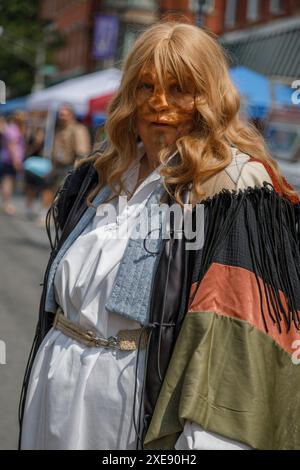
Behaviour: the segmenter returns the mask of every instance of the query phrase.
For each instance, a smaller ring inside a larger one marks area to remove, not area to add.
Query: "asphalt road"
[[[18,425],[17,420],[18,404],[22,380],[34,333],[37,318],[39,301],[42,287],[40,286],[50,251],[45,229],[39,227],[33,222],[28,220],[22,215],[8,216],[0,212],[0,450],[17,449]]]

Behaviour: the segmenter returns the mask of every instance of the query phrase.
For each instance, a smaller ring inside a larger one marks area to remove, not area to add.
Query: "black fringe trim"
[[[217,258],[221,250],[225,248],[232,230],[240,230],[241,224],[245,228],[247,249],[251,260],[252,269],[255,275],[260,296],[260,310],[266,332],[268,332],[268,318],[276,325],[279,332],[288,332],[293,324],[296,329],[300,330],[300,320],[299,316],[300,304],[300,238],[299,234],[300,210],[300,204],[295,204],[279,195],[270,183],[265,182],[263,187],[250,187],[245,190],[234,191],[224,190],[214,196],[203,201],[205,208],[205,242],[202,250],[194,254],[193,282],[200,283],[210,266]],[[281,304],[280,291],[284,294],[287,304],[287,309]],[[229,245],[232,250],[238,249],[238,246],[231,246],[229,241]],[[264,308],[263,298],[266,300],[267,308]]]

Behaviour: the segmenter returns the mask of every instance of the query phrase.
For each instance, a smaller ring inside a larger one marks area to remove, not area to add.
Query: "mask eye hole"
[[[142,84],[141,82],[138,88],[141,90],[152,91],[153,91],[153,85],[150,83],[146,82],[142,82]]]
[[[179,84],[177,83],[173,83],[175,84],[171,84],[169,89],[171,93],[183,93],[183,91]]]

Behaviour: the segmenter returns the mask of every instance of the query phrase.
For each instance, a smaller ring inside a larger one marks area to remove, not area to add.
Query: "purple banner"
[[[117,16],[109,15],[95,15],[94,30],[93,53],[93,58],[98,59],[113,58],[115,54],[117,46],[118,33],[119,29],[119,21]]]

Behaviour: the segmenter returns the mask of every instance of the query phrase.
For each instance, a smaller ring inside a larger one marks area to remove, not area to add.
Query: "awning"
[[[272,81],[267,77],[243,66],[237,66],[230,69],[230,74],[233,82],[237,88],[244,101],[248,117],[255,118],[265,118],[269,111],[274,108],[293,107],[292,99],[292,95],[294,91],[291,87]]]
[[[89,114],[93,115],[94,113],[105,112],[110,101],[114,95],[114,93],[109,94],[97,97],[91,99],[89,103]]]
[[[37,92],[30,95],[28,102],[29,109],[39,110],[44,109],[48,110],[53,109],[57,109],[62,103],[68,103],[73,106],[74,110],[78,115],[85,116],[89,111],[89,102],[93,97],[97,97],[110,95],[115,92],[119,85],[121,77],[121,70],[114,68],[96,72],[82,76],[77,78],[71,79],[59,84]]]
[[[221,40],[222,44],[229,53],[233,65],[242,65],[268,76],[276,76],[285,77],[291,79],[299,78],[300,74],[300,15],[292,19],[273,21],[271,25],[253,27],[247,30],[228,33],[224,34]]]

